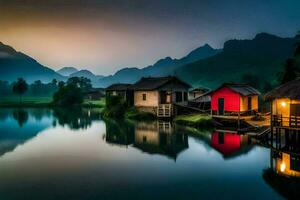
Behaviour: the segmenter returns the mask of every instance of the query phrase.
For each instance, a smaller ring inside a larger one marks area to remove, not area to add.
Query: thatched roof
[[[122,91],[131,89],[132,84],[128,84],[116,83],[118,84],[113,84],[106,88],[106,91]]]
[[[169,83],[174,82],[181,84],[186,87],[188,88],[192,87],[190,85],[182,81],[176,77],[172,76],[167,76],[169,77],[144,77],[142,78],[131,87],[135,90],[143,90],[148,91],[155,90]]]
[[[300,100],[300,76],[299,78],[284,84],[280,86],[269,92],[264,96],[265,100],[269,101],[273,100],[277,98],[287,98],[295,100]]]

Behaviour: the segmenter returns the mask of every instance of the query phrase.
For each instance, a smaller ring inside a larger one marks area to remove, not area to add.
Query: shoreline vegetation
[[[181,125],[186,126],[197,128],[209,128],[214,126],[213,120],[211,116],[207,115],[199,114],[193,114],[189,115],[179,115],[174,118],[174,122],[177,124]]]

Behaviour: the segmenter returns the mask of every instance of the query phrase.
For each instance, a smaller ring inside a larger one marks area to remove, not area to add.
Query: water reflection
[[[22,126],[27,122],[28,118],[28,112],[22,109],[17,109],[13,111],[13,117],[18,123],[20,127],[24,127]]]
[[[164,121],[142,122],[105,120],[101,121],[99,110],[78,109],[67,110],[59,109],[54,110],[46,109],[0,109],[0,172],[0,199],[21,199],[25,197],[29,199],[57,199],[164,199],[168,198],[179,199],[191,198],[188,194],[193,194],[193,198],[216,199],[244,199],[267,198],[279,199],[283,197],[290,198],[300,197],[298,191],[299,162],[297,136],[291,135],[271,139],[282,143],[267,148],[259,146],[248,136],[225,130],[200,130],[180,126]],[[249,188],[254,189],[256,193],[249,193]]]
[[[53,115],[57,120],[59,125],[63,126],[67,125],[70,129],[74,130],[81,129],[86,129],[90,127],[92,123],[92,121],[100,120],[101,119],[99,110],[95,109],[84,109],[76,107],[72,108],[67,108],[69,109],[61,108],[57,108],[53,110]]]
[[[132,122],[128,121],[119,121],[109,120],[105,120],[106,128],[106,130],[105,139],[107,143],[120,146],[126,146],[133,144],[134,140],[134,125]]]
[[[233,158],[247,153],[250,152],[253,146],[251,143],[251,138],[247,135],[236,134],[238,133],[236,132],[232,132],[224,130],[217,130],[212,133],[211,140],[211,144],[213,148],[214,148],[222,154],[225,159]]]
[[[279,193],[286,198],[291,199],[299,199],[300,195],[300,154],[299,150],[300,144],[299,135],[292,132],[281,133],[271,134],[267,136],[265,143],[270,149],[270,165],[263,173],[263,179],[273,188]]]
[[[179,154],[179,153],[188,148],[188,139],[186,134],[179,133],[175,131],[175,126],[170,123],[172,122],[157,121],[153,122],[141,122],[136,124],[135,129],[135,134],[134,147],[138,148],[144,152],[151,154],[160,154],[166,156],[175,160]]]

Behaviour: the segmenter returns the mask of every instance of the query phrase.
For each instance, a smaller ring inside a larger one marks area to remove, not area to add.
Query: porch
[[[300,116],[296,116],[284,117],[281,115],[272,115],[272,118],[271,123],[274,128],[281,128],[293,130],[300,130]]]

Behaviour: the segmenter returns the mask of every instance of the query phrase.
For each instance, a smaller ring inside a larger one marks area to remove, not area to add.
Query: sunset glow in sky
[[[251,38],[258,32],[267,32],[287,37],[294,36],[300,28],[300,0],[251,0],[247,1],[239,0],[118,0],[6,0],[0,0],[0,41],[13,47],[33,57],[43,64],[54,69],[58,69],[65,66],[71,66],[79,68],[86,68],[97,74],[110,74],[123,67],[142,67],[152,64],[159,59],[168,56],[176,58],[183,56],[195,48],[207,43],[216,48],[222,47],[224,41],[234,38],[242,39]]]

